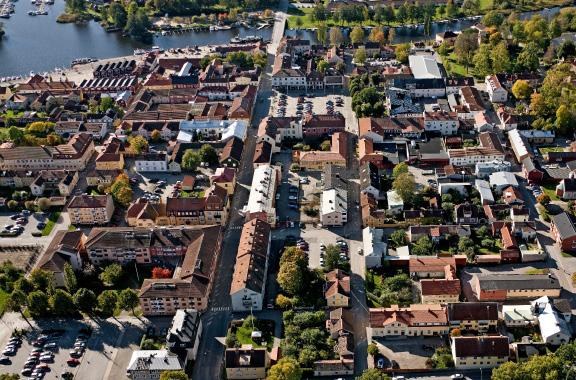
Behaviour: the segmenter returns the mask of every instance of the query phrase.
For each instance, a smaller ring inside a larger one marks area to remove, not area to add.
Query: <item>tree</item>
[[[444,57],[448,56],[449,52],[449,46],[447,42],[445,41],[443,41],[440,45],[437,50],[438,54],[439,54],[443,57]]]
[[[115,105],[114,99],[109,96],[104,96],[106,97],[101,97],[100,102],[99,109],[101,112],[105,112],[114,107]]]
[[[520,100],[525,100],[529,98],[533,90],[532,89],[528,81],[524,80],[518,80],[513,84],[512,88],[512,92],[515,97]]]
[[[575,117],[574,112],[565,105],[561,104],[558,108],[556,112],[556,119],[554,125],[557,132],[563,135],[568,135],[569,131],[574,129]]]
[[[477,34],[471,30],[463,31],[457,36],[454,47],[454,52],[458,58],[459,62],[465,66],[468,73],[469,66],[472,62],[473,53],[474,53],[478,47]]]
[[[376,368],[369,368],[371,369],[367,369],[358,377],[356,377],[356,380],[390,380],[390,377],[382,372]]]
[[[127,206],[132,202],[133,198],[133,190],[129,187],[123,186],[125,187],[120,188],[114,195],[114,199],[121,205],[126,207]]]
[[[189,378],[184,371],[180,370],[174,370],[170,371],[163,371],[160,376],[160,380],[189,380]]]
[[[316,31],[316,36],[321,45],[325,45],[327,41],[328,30],[326,26],[327,25],[323,23],[319,25]]]
[[[195,171],[200,163],[201,161],[201,157],[198,153],[191,149],[187,149],[184,153],[181,164],[182,164],[182,167],[191,171]]]
[[[305,279],[308,273],[308,258],[305,252],[295,247],[288,247],[283,253],[280,260],[280,266],[277,278],[278,283],[285,292],[291,295],[295,295],[305,288]]]
[[[64,266],[64,283],[66,288],[71,294],[77,291],[77,280],[76,275],[71,265],[67,262]]]
[[[364,40],[364,30],[359,26],[355,26],[350,33],[350,39],[353,44],[358,44],[363,42]]]
[[[464,236],[463,236],[459,238],[458,247],[458,251],[463,254],[467,256],[469,261],[473,260],[475,256],[475,245],[473,240],[468,237]]]
[[[24,319],[25,317],[23,313],[26,307],[27,303],[27,296],[22,290],[14,289],[10,295],[7,301],[7,309],[11,311],[20,313]]]
[[[214,164],[218,162],[218,155],[216,151],[212,146],[208,144],[203,144],[205,145],[202,145],[199,151],[200,156],[203,162],[206,162],[210,164]]]
[[[97,301],[96,296],[92,290],[84,288],[80,288],[74,295],[73,299],[75,304],[79,310],[88,314],[92,313],[96,305]]]
[[[118,296],[116,291],[112,290],[104,290],[97,298],[97,302],[100,313],[104,316],[108,317],[113,315],[117,305],[118,301]]]
[[[476,52],[473,59],[474,63],[474,68],[478,76],[485,77],[493,72],[492,67],[492,61],[491,57],[492,53],[488,44],[482,44]]]
[[[372,42],[376,42],[380,44],[381,46],[385,44],[386,42],[386,37],[384,32],[382,28],[380,27],[376,27],[372,28],[368,37],[368,40]]]
[[[354,62],[358,65],[363,66],[366,60],[366,51],[363,47],[358,49],[357,49],[354,55]]]
[[[557,54],[558,58],[566,58],[573,57],[576,53],[576,47],[573,41],[567,40],[562,43],[558,49]]]
[[[384,112],[383,94],[373,87],[366,87],[355,93],[352,97],[352,108],[358,117],[380,117]]]
[[[157,141],[161,138],[161,134],[159,130],[156,129],[151,132],[151,137],[152,141]]]
[[[16,144],[20,144],[24,137],[24,132],[22,129],[15,126],[11,126],[8,131],[8,135],[11,141],[12,141]]]
[[[15,208],[18,207],[18,203],[17,201],[12,199],[7,202],[7,207],[11,210],[17,209]]]
[[[49,209],[51,206],[50,201],[48,198],[42,197],[43,198],[39,198],[37,201],[38,206],[41,211],[45,211]]]
[[[395,54],[397,60],[402,63],[407,63],[410,49],[410,44],[406,43],[402,43],[404,44],[400,44],[396,47]]]
[[[29,279],[33,286],[35,290],[47,291],[53,287],[54,276],[51,272],[41,269],[35,269],[30,273]]]
[[[535,72],[539,67],[539,59],[541,50],[539,46],[533,42],[526,44],[518,56],[516,60],[516,71],[521,72]]]
[[[148,150],[148,144],[147,140],[143,137],[138,135],[138,136],[128,138],[128,142],[131,150],[135,152],[136,154],[140,154],[143,152]]]
[[[402,162],[394,166],[393,171],[392,173],[394,178],[396,178],[402,174],[409,173],[409,167],[407,163],[406,162]]]
[[[293,359],[288,357],[284,357],[271,367],[268,373],[267,380],[301,380],[303,371],[297,361]]]
[[[112,22],[115,26],[119,28],[123,28],[126,26],[127,18],[127,14],[124,8],[120,3],[116,2],[111,2],[109,9],[109,15],[112,20]]]
[[[331,27],[329,33],[329,37],[331,45],[337,46],[341,45],[344,41],[344,37],[340,28],[338,27]]]
[[[414,195],[416,189],[416,185],[415,180],[413,175],[409,173],[403,173],[398,176],[393,182],[392,187],[397,193],[404,202],[410,202]]]
[[[336,245],[329,245],[326,247],[325,254],[325,265],[326,269],[330,271],[338,268],[340,264],[340,248]]]
[[[112,263],[107,266],[99,276],[100,280],[104,282],[105,285],[112,286],[119,281],[123,274],[123,270],[121,265],[116,263]]]
[[[154,267],[152,270],[152,278],[155,279],[169,278],[172,276],[172,272],[169,268]]]
[[[151,23],[149,19],[145,9],[138,7],[134,12],[130,12],[130,8],[129,10],[125,30],[131,37],[139,41],[147,43],[152,41],[152,35],[149,30],[151,27]]]
[[[324,140],[320,145],[320,150],[325,151],[330,151],[331,147],[331,142],[328,140]]]
[[[370,343],[368,346],[367,351],[369,355],[374,356],[378,355],[379,354],[379,350],[377,345],[374,343]]]
[[[44,292],[39,290],[35,290],[35,291],[31,293],[27,296],[27,300],[28,310],[33,317],[42,317],[48,315],[49,305],[49,301],[48,296]]]
[[[401,246],[403,246],[407,244],[407,235],[405,231],[403,230],[395,230],[390,236],[389,238],[392,248],[397,248]]]
[[[0,374],[0,380],[18,380],[20,379],[20,375],[16,374],[12,374],[4,373],[5,374]],[[0,27],[0,36],[1,36],[3,31],[2,31]]]
[[[281,309],[288,309],[293,307],[293,303],[291,298],[287,297],[282,294],[278,294],[275,301],[276,305],[277,306]]]
[[[118,297],[118,306],[124,310],[130,310],[134,316],[134,309],[138,306],[139,302],[138,294],[132,289],[128,288],[127,289],[123,289],[120,293]]]
[[[551,201],[551,199],[549,195],[544,193],[541,193],[537,198],[538,203],[543,204],[541,205],[546,205],[550,203]]]
[[[411,251],[412,254],[416,256],[428,256],[432,254],[433,252],[433,246],[432,242],[428,236],[421,236],[413,245]]]
[[[494,73],[504,73],[509,72],[512,68],[508,47],[506,41],[500,41],[495,47],[492,51],[492,65]]]
[[[56,289],[50,298],[49,303],[53,313],[59,316],[66,316],[73,315],[76,311],[76,307],[73,300],[72,296],[67,292],[61,289]]]
[[[497,27],[501,25],[504,20],[504,17],[502,13],[498,11],[493,10],[488,12],[487,12],[482,19],[482,24],[489,27]]]
[[[455,328],[451,330],[450,335],[452,337],[457,337],[461,336],[461,330],[459,328]]]

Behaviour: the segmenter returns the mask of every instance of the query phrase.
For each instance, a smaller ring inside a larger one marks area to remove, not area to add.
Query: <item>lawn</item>
[[[553,184],[543,184],[545,185],[541,185],[541,187],[544,193],[548,195],[552,201],[559,200],[555,192],[556,190],[556,186]]]
[[[456,55],[452,53],[446,58],[444,58],[444,65],[449,74],[453,76],[471,76],[470,72],[467,73],[466,70],[465,66],[464,66],[459,63],[458,63]]]
[[[45,227],[42,231],[42,236],[46,236],[50,235],[50,234],[58,220],[60,216],[60,212],[53,212],[49,217]]]
[[[568,252],[562,251],[561,252],[561,256],[567,258],[572,258],[576,257],[574,254]]]
[[[487,10],[492,8],[493,6],[493,0],[479,0],[479,5],[481,10]]]
[[[0,289],[0,317],[6,311],[6,307],[8,299],[9,294],[4,291],[5,290]]]
[[[251,345],[258,348],[261,347],[266,347],[269,352],[273,348],[274,333],[274,322],[270,320],[255,320],[255,331],[261,331],[262,335],[262,341],[259,343],[253,340],[251,336],[253,330],[251,326],[245,327],[241,324],[236,327],[235,335],[238,342],[242,345]],[[231,328],[231,333],[233,333],[234,327]]]
[[[540,268],[542,269],[536,268],[532,268],[528,270],[527,269],[526,274],[531,275],[546,274],[550,271],[546,268]]]
[[[501,249],[502,249],[501,241],[497,239],[496,238],[494,248],[490,249],[491,248],[479,247],[478,249],[478,253],[484,255],[494,255],[499,254]]]

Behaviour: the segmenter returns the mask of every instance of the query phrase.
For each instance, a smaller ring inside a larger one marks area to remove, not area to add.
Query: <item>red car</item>
[[[71,359],[67,360],[67,364],[70,366],[76,366],[80,364],[80,360],[75,358],[69,358]]]

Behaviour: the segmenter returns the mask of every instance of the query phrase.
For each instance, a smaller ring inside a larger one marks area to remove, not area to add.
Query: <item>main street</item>
[[[225,348],[222,341],[218,340],[219,337],[225,337],[228,324],[232,318],[229,293],[237,249],[244,219],[238,212],[247,202],[253,175],[253,167],[252,162],[256,143],[257,127],[262,119],[269,115],[270,99],[272,94],[271,75],[276,49],[283,35],[288,1],[282,0],[280,4],[280,8],[276,15],[271,44],[268,49],[268,62],[261,79],[251,124],[244,146],[242,158],[238,170],[237,186],[233,198],[229,223],[225,231],[218,265],[214,279],[214,285],[210,299],[209,308],[202,318],[203,326],[203,333],[193,374],[193,379],[217,379],[221,378],[223,352]]]

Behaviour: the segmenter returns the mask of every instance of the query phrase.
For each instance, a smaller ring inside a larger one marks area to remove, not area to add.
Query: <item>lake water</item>
[[[40,72],[49,71],[57,67],[68,67],[73,59],[84,57],[105,58],[132,54],[134,49],[144,46],[117,33],[106,33],[98,23],[92,22],[81,25],[56,23],[56,18],[64,11],[64,0],[56,0],[55,4],[48,7],[50,13],[46,16],[30,16],[26,13],[35,7],[27,0],[19,0],[16,4],[16,13],[9,19],[0,19],[4,24],[5,36],[0,42],[0,76],[27,74],[31,71]],[[242,36],[251,35],[259,35],[266,39],[271,39],[272,28],[258,30],[241,28],[241,29],[213,32],[194,32],[178,35],[155,37],[153,44],[165,49],[188,46],[226,43],[238,33]],[[397,28],[395,43],[416,41],[425,39],[422,26],[415,28]],[[432,23],[432,35],[448,30],[458,31],[475,24],[477,20],[463,20],[449,23]],[[285,34],[296,35],[316,41],[315,32],[287,30]],[[543,12],[549,16],[559,12],[557,7]],[[530,13],[520,15],[522,17],[531,17]]]

